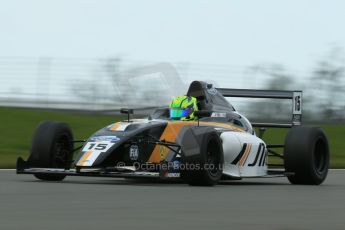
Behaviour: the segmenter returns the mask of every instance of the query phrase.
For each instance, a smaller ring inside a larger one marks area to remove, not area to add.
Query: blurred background
[[[303,90],[303,121],[307,124],[317,124],[325,129],[331,143],[331,162],[333,167],[345,167],[344,145],[345,131],[345,31],[341,29],[345,16],[343,12],[345,4],[342,0],[318,1],[305,0],[277,1],[272,0],[252,1],[248,0],[240,1],[163,1],[147,0],[143,1],[103,0],[53,0],[49,1],[39,0],[0,0],[0,132],[0,167],[13,167],[16,155],[27,155],[30,145],[30,139],[35,126],[43,119],[58,119],[70,123],[77,138],[84,138],[103,126],[121,118],[116,111],[123,107],[135,108],[141,114],[149,113],[147,108],[166,106],[173,97],[185,93],[191,81],[202,80],[223,88],[274,89],[285,90]],[[291,120],[291,102],[275,100],[230,99],[235,108],[252,120]],[[283,141],[286,131],[279,131],[279,135],[268,132],[267,139],[279,136],[276,141]]]

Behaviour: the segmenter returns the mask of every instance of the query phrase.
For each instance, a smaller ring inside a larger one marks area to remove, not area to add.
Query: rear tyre
[[[298,127],[293,127],[289,132],[285,140],[284,157],[285,171],[295,173],[292,175],[288,176],[288,180],[293,184],[298,184],[319,185],[324,181],[327,175],[329,166],[329,148],[327,139],[322,129],[314,127],[305,127],[302,126]]]
[[[202,186],[212,186],[216,184],[221,179],[223,162],[224,160],[222,144],[221,140],[218,134],[214,131],[208,132],[203,135],[200,148],[200,153],[195,156],[186,158],[183,163],[184,163],[185,168],[181,170],[181,175],[182,179],[186,181],[189,185]]]
[[[73,136],[70,127],[65,123],[49,121],[41,122],[35,131],[32,141],[31,153],[29,157],[28,162],[32,167],[51,168],[59,168],[70,169],[72,161],[73,153]],[[35,177],[42,180],[55,181],[60,181],[64,179],[66,175],[40,174],[34,174]]]

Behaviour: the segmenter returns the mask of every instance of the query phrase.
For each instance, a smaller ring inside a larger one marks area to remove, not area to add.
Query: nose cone
[[[129,153],[128,146],[132,142],[137,142],[139,138],[146,139],[151,138],[159,139],[167,123],[166,121],[135,120],[131,122],[118,122],[108,126],[98,131],[86,141],[75,161],[75,165],[78,167],[100,167],[111,164],[116,164],[115,159],[123,159],[121,155]],[[154,146],[151,144],[146,151],[148,155],[147,160],[151,153]],[[108,162],[110,158],[113,162]]]

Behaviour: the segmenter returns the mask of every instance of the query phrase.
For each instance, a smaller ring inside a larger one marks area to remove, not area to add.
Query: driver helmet
[[[170,108],[170,118],[174,120],[178,120],[185,121],[193,120],[195,119],[194,112],[199,110],[198,109],[197,104],[197,100],[195,97],[187,96],[179,96],[172,100],[172,101],[169,108]]]

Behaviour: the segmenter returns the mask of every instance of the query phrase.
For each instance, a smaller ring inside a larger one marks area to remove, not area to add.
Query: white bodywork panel
[[[223,132],[220,136],[223,143],[224,161],[223,174],[235,177],[251,177],[262,176],[267,175],[267,151],[265,143],[259,138],[254,135],[248,133],[242,132],[236,132],[230,131],[228,132]]]

